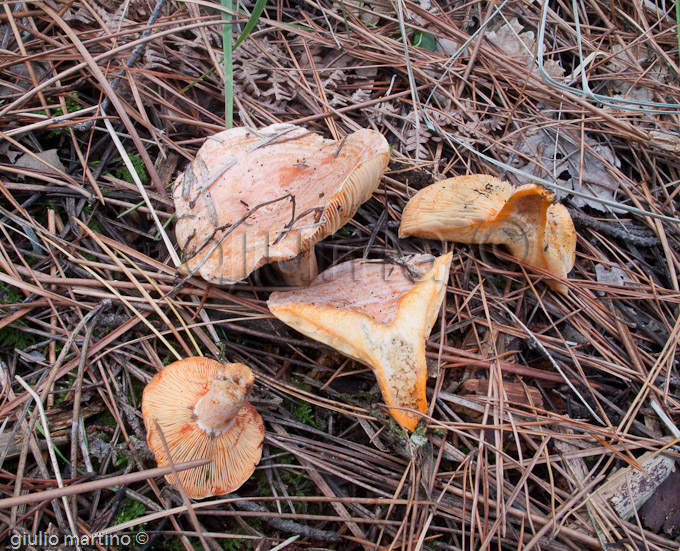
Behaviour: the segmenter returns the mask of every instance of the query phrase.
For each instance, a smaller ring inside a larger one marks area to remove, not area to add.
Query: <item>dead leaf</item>
[[[620,162],[610,147],[600,144],[589,138],[584,138],[586,146],[581,166],[581,146],[566,133],[543,129],[535,132],[527,133],[519,142],[516,147],[519,152],[536,161],[529,161],[520,166],[521,170],[555,182],[564,187],[580,191],[598,198],[615,201],[618,188],[618,181],[610,174],[620,166]],[[604,212],[625,212],[620,209],[607,207],[598,201],[572,196],[569,201],[576,207],[586,206]],[[530,178],[519,175],[518,180],[523,184],[532,182]],[[562,192],[555,192],[558,199],[563,198],[566,194]]]
[[[519,22],[517,18],[514,18],[496,30],[489,31],[484,35],[489,41],[500,49],[509,56],[534,58],[532,54],[535,36],[533,31],[528,31],[522,32],[523,27]]]
[[[596,277],[598,282],[613,285],[623,285],[630,280],[625,272],[616,266],[606,266],[602,264],[597,264],[595,267]]]
[[[59,175],[59,171],[64,172],[66,170],[59,158],[57,149],[51,149],[35,153],[34,156],[28,153],[24,154],[16,160],[15,166],[18,167],[36,171],[46,172],[52,174]]]
[[[646,527],[655,532],[662,531],[668,533],[672,533],[680,528],[680,470],[676,469],[656,490],[640,510],[640,514]]]
[[[564,68],[555,60],[550,59],[543,62],[543,67],[544,71],[552,78],[555,80],[560,81],[564,80]]]
[[[608,82],[614,92],[613,98],[622,98],[644,102],[655,102],[654,91],[640,84],[645,81],[639,79],[640,72],[638,66],[642,68],[649,80],[656,83],[666,83],[670,80],[668,70],[656,56],[650,56],[648,49],[644,44],[637,44],[623,49],[619,44],[615,44],[612,49],[612,54],[608,66],[614,75],[620,75],[625,78],[614,78]]]

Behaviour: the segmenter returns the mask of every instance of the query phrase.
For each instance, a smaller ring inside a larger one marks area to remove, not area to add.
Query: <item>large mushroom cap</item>
[[[158,466],[167,466],[169,462],[154,420],[158,423],[169,448],[173,464],[198,459],[212,459],[210,464],[179,472],[178,477],[188,496],[197,499],[233,492],[249,478],[260,459],[264,432],[262,419],[253,406],[246,401],[253,384],[253,376],[249,368],[242,364],[223,364],[207,358],[189,358],[172,363],[155,375],[143,392],[142,409],[149,447],[154,452]],[[173,475],[167,475],[168,482],[175,483]]]
[[[567,294],[567,286],[559,280],[565,278],[575,262],[576,233],[570,216],[565,207],[554,202],[553,194],[534,184],[515,187],[492,176],[482,175],[467,175],[448,179],[431,185],[419,191],[409,202],[403,212],[399,233],[400,237],[413,236],[467,243],[505,245],[513,255],[529,264],[546,270],[558,278],[547,282],[556,291]]]
[[[389,160],[389,147],[382,134],[369,130],[359,130],[338,143],[293,125],[275,124],[258,131],[246,128],[234,128],[210,137],[200,149],[195,160],[177,180],[173,195],[177,214],[176,237],[186,262],[181,269],[187,274],[197,268],[203,278],[217,284],[232,283],[243,279],[256,269],[269,262],[291,260],[343,226],[376,188]]]
[[[393,416],[409,430],[416,428],[419,417],[416,412],[424,413],[427,409],[426,388],[427,371],[425,353],[425,343],[439,312],[445,294],[452,255],[450,253],[437,258],[427,255],[417,255],[398,263],[364,260],[346,262],[320,274],[309,287],[293,291],[272,293],[267,305],[275,316],[308,337],[329,345],[346,355],[371,367],[375,374],[384,398]]]

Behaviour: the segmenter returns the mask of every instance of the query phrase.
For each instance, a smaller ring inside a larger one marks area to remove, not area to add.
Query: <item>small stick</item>
[[[286,129],[263,140],[247,148],[247,152],[249,153],[263,146],[278,144],[298,139],[312,133],[313,132],[307,131],[297,135],[279,140],[279,138],[298,128],[297,126],[291,126],[291,128]]]
[[[310,539],[332,543],[344,541],[342,537],[337,533],[306,526],[290,520],[285,520],[280,518],[264,516],[261,520],[276,529],[286,532],[305,536]],[[265,508],[252,501],[236,500],[231,503],[237,507],[248,511],[261,513],[266,512],[270,512]]]
[[[292,196],[288,193],[281,197],[261,203],[249,210],[246,214],[233,224],[229,224],[216,228],[208,239],[205,240],[203,244],[198,247],[197,252],[192,255],[192,258],[205,247],[209,244],[218,232],[226,230],[210,249],[199,263],[170,291],[163,297],[164,299],[172,295],[199,270],[226,237],[255,212],[261,208],[268,205],[282,200]]]
[[[312,213],[315,213],[314,224],[318,224],[324,211],[324,207],[313,207],[308,209],[302,213],[296,218],[292,219],[284,228],[273,244],[274,246],[279,242],[293,229],[301,229],[299,228],[293,228],[294,223],[299,221],[304,217]]]
[[[102,307],[97,309],[95,314],[90,320],[86,327],[85,335],[81,351],[76,378],[74,384],[75,391],[71,431],[71,476],[75,477],[77,472],[78,450],[80,438],[79,427],[80,429],[80,405],[82,393],[82,385],[87,357],[87,352],[93,329],[101,313],[109,307],[112,303],[110,299],[107,299],[102,302]],[[72,515],[77,518],[77,501],[73,499],[72,506]]]
[[[0,499],[0,509],[2,509],[46,501],[57,498],[95,491],[110,487],[130,484],[173,473],[173,468],[169,466],[155,468],[128,474],[94,480],[61,488],[57,488],[8,498]],[[174,464],[174,471],[180,471],[200,467],[209,463],[209,459],[203,459]]]
[[[42,402],[38,395],[19,375],[15,375],[15,378],[28,393],[33,397],[41,419],[43,433],[48,445],[47,449],[52,463],[55,476],[60,489],[64,487],[58,462],[49,431],[48,422]],[[73,535],[78,535],[76,523],[74,519],[66,496],[62,496],[62,500],[70,529]]]
[[[175,483],[182,497],[185,506],[203,547],[206,551],[211,549],[203,535],[203,529],[199,522],[190,500],[180,480],[176,469],[172,461],[171,454],[162,430],[158,421],[154,417],[153,421],[159,436],[170,467],[174,478]]]
[[[146,42],[142,42],[134,47],[129,58],[125,64],[125,68],[119,70],[111,85],[112,90],[117,90],[122,77],[125,73],[127,68],[132,67],[137,61],[146,46]],[[144,39],[152,33],[152,27],[158,18],[166,0],[158,0],[145,26],[145,30],[141,34],[140,39]],[[83,123],[82,130],[89,130],[94,124],[94,118]],[[104,112],[110,105],[111,99],[107,96],[102,102],[101,107]]]
[[[238,162],[236,158],[230,158],[220,167],[209,178],[205,178],[203,174],[202,176],[206,180],[199,190],[199,194],[205,191],[209,188],[225,173]],[[205,163],[203,163],[203,167],[205,167]]]
[[[334,159],[337,158],[341,151],[344,145],[347,138],[347,136],[345,136],[340,143],[337,148],[333,156]]]

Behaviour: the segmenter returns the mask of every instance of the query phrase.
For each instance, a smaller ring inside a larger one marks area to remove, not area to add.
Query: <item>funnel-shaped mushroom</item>
[[[391,407],[390,412],[407,429],[414,430],[420,417],[414,412],[425,412],[427,407],[426,390],[427,369],[424,345],[436,319],[445,294],[452,255],[450,253],[437,258],[427,255],[417,255],[399,264],[362,260],[343,263],[320,274],[309,287],[293,291],[272,293],[267,305],[275,316],[308,337],[329,345],[346,355],[372,368],[376,376],[386,404]]]
[[[200,149],[195,160],[177,180],[173,195],[177,216],[176,235],[185,263],[180,269],[185,273],[199,272],[204,279],[216,284],[228,284],[244,279],[254,270],[269,262],[289,261],[303,255],[284,271],[284,278],[292,284],[308,284],[317,274],[312,246],[341,228],[376,189],[389,160],[389,145],[381,134],[370,130],[359,130],[338,143],[293,125],[276,124],[257,131],[246,128],[234,128],[210,137]]]
[[[171,363],[155,376],[143,391],[142,408],[149,448],[154,452],[158,466],[167,466],[169,462],[154,420],[158,422],[174,464],[197,459],[212,459],[211,463],[200,467],[179,472],[178,477],[189,497],[197,499],[229,493],[237,489],[249,478],[260,459],[264,432],[262,419],[253,406],[246,401],[253,387],[254,377],[249,368],[241,363],[223,364],[207,358],[190,358]],[[168,482],[175,483],[173,475],[167,475]]]
[[[558,278],[565,278],[574,265],[575,257],[576,235],[571,217],[564,206],[554,202],[553,194],[534,184],[528,184],[517,188],[492,176],[478,175],[466,175],[445,180],[431,185],[419,191],[409,202],[403,212],[399,233],[400,237],[413,236],[467,243],[505,245],[513,255],[529,264],[546,270]],[[567,294],[567,286],[558,280],[551,280],[547,283],[555,290],[563,294]]]

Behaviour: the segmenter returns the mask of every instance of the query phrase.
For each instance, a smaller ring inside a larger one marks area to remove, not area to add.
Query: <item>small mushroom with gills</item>
[[[198,272],[205,280],[218,285],[234,283],[244,279],[262,265],[273,262],[281,263],[281,272],[288,285],[302,285],[310,283],[318,273],[313,247],[317,242],[334,233],[353,217],[359,206],[372,196],[389,161],[389,145],[380,133],[365,129],[350,134],[341,141],[329,140],[296,125],[275,124],[257,131],[243,127],[231,129],[209,137],[199,150],[194,161],[176,181],[173,196],[177,218],[175,233],[185,261],[179,270],[186,275]]]
[[[412,236],[465,243],[505,245],[512,255],[555,276],[555,279],[548,279],[547,283],[553,290],[566,295],[569,289],[564,282],[575,261],[576,234],[571,217],[564,206],[554,202],[554,194],[534,184],[529,184],[517,187],[491,176],[483,175],[465,175],[441,181],[424,188],[413,196],[403,211],[399,232],[399,237]]]
[[[342,353],[370,367],[376,376],[385,401],[393,417],[409,430],[414,430],[421,414],[427,411],[426,385],[427,375],[425,344],[438,315],[446,290],[452,254],[448,253],[437,258],[427,255],[417,255],[396,263],[366,260],[351,261],[340,264],[320,274],[309,287],[296,290],[272,293],[267,304],[271,312],[278,318],[304,335],[333,347]]]
[[[197,459],[212,459],[210,464],[177,473],[183,487],[190,498],[199,499],[234,492],[250,477],[260,459],[264,432],[262,419],[253,406],[246,401],[253,387],[254,379],[252,372],[246,365],[237,363],[223,364],[211,359],[195,357],[174,362],[155,375],[143,391],[142,408],[149,448],[154,452],[158,466],[167,466],[169,461],[154,420],[158,423],[174,464]],[[175,483],[174,475],[166,475],[169,483]]]

